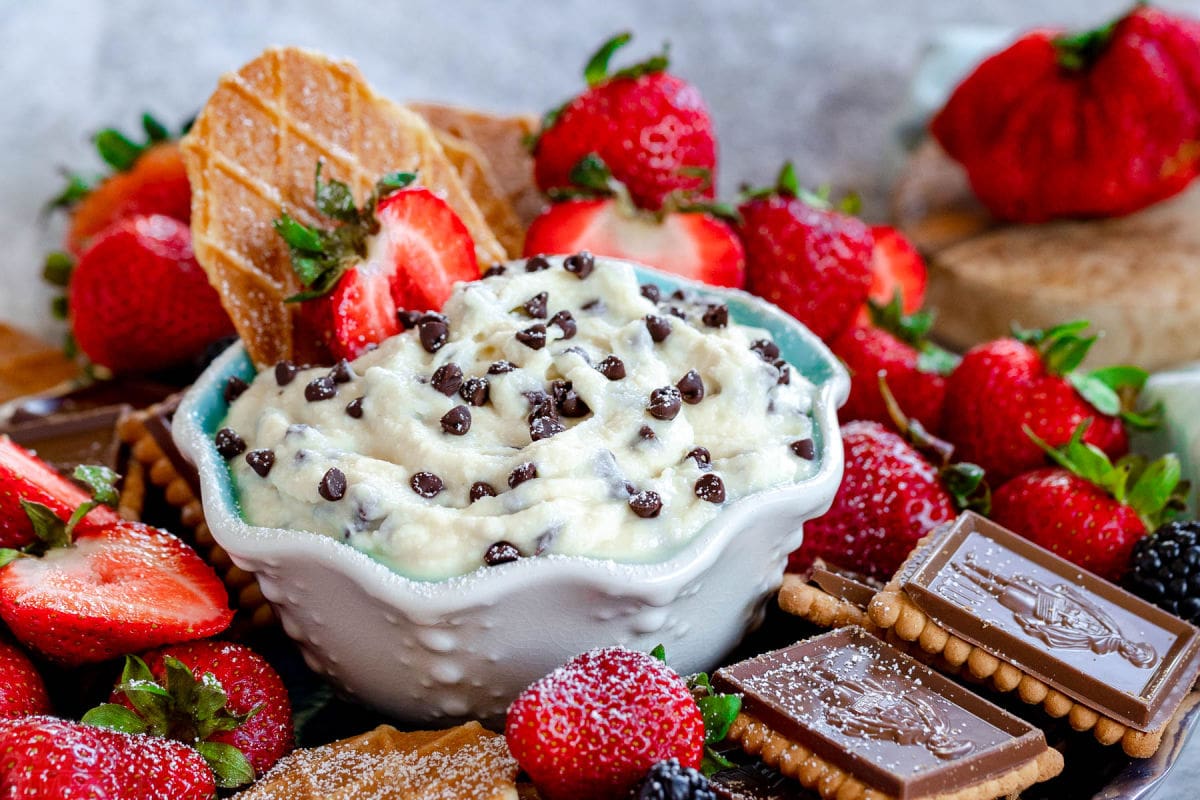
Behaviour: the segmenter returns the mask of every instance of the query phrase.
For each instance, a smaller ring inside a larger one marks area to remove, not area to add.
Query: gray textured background
[[[37,279],[41,255],[60,238],[60,223],[38,221],[39,205],[61,187],[58,167],[96,168],[86,134],[109,123],[132,129],[144,108],[175,122],[196,112],[222,72],[234,68],[270,44],[298,44],[357,59],[367,77],[383,92],[398,99],[434,99],[505,111],[542,111],[578,90],[582,63],[599,41],[621,28],[637,31],[633,54],[644,55],[670,39],[675,70],[699,85],[714,114],[721,146],[720,186],[728,193],[743,181],[766,182],[784,158],[794,158],[805,181],[857,188],[865,196],[868,216],[883,214],[896,125],[902,113],[913,68],[933,35],[959,25],[1026,27],[1042,24],[1091,25],[1130,7],[1129,0],[902,1],[714,0],[639,2],[632,0],[573,0],[555,3],[441,2],[266,2],[262,0],[179,2],[56,0],[34,3],[0,0],[0,287],[0,317],[50,334],[57,330],[45,311],[49,293]],[[1159,797],[1195,797],[1200,774],[1198,739]],[[1163,4],[1200,15],[1200,0],[1178,0]]]

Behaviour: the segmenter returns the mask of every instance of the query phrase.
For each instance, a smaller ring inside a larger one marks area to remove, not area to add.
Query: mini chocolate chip
[[[761,359],[768,362],[772,362],[779,357],[780,351],[777,345],[771,341],[766,339],[754,340],[750,347],[751,351],[755,352]]]
[[[565,340],[573,338],[577,334],[578,328],[577,324],[570,312],[565,310],[560,310],[552,317],[549,324],[558,326],[562,332],[561,339]]]
[[[546,344],[547,330],[544,324],[539,323],[525,329],[518,331],[515,336],[518,341],[530,348],[536,350],[543,348]]]
[[[541,319],[547,318],[547,312],[548,292],[540,292],[527,300],[521,307],[530,317]]]
[[[487,566],[494,566],[515,561],[522,557],[516,546],[506,541],[501,540],[491,545],[485,553],[483,558],[484,562]]]
[[[261,449],[248,452],[245,457],[246,461],[253,470],[261,477],[266,478],[275,462],[275,456],[274,452],[268,449]]]
[[[662,506],[662,501],[658,493],[648,490],[644,490],[634,493],[627,502],[631,510],[640,518],[651,518],[659,516]]]
[[[553,415],[555,410],[551,395],[544,391],[540,390],[533,390],[522,393],[531,406],[530,420],[539,416]]]
[[[594,257],[589,251],[583,250],[564,259],[563,265],[566,270],[574,274],[580,279],[586,279],[592,272],[594,268]]]
[[[683,401],[689,404],[697,404],[702,401],[705,395],[705,388],[702,379],[696,370],[691,370],[680,379],[676,385],[679,391]]]
[[[322,478],[318,488],[319,494],[325,499],[332,502],[341,500],[345,496],[347,485],[346,475],[335,467],[329,469]]]
[[[531,421],[529,426],[531,439],[534,442],[551,437],[565,431],[565,427],[557,417],[552,415],[544,415],[542,416],[537,416]]]
[[[500,263],[494,263],[483,273],[482,277],[486,278],[502,276],[506,273],[506,267]]]
[[[687,296],[686,295],[683,289],[676,289],[671,293],[670,298],[677,300],[685,300]]]
[[[670,321],[663,317],[656,315],[647,315],[645,318],[645,323],[648,330],[653,341],[657,343],[665,340],[670,335],[672,328]]]
[[[609,355],[599,362],[596,368],[607,378],[611,381],[620,380],[626,377],[626,370],[623,361],[618,357],[614,355]]]
[[[694,492],[697,497],[707,502],[718,504],[725,502],[725,488],[722,479],[717,475],[712,473],[701,476],[694,485]]]
[[[333,397],[337,394],[337,389],[333,379],[328,376],[321,376],[310,381],[305,388],[305,397],[308,402],[316,402],[329,399]]]
[[[639,438],[646,440],[655,439],[656,435],[653,429],[648,425],[642,425],[638,432]]]
[[[591,411],[586,403],[573,388],[569,388],[565,393],[562,399],[558,404],[559,411],[562,416],[569,418],[576,418],[585,416]]]
[[[363,402],[364,398],[361,396],[349,402],[345,409],[346,413],[351,417],[357,419],[361,419],[363,416]]]
[[[419,311],[405,310],[402,309],[397,311],[397,321],[405,331],[415,328],[424,313]]]
[[[682,308],[672,305],[666,309],[669,314],[683,320],[687,320],[687,314]]]
[[[432,375],[430,385],[439,392],[447,396],[451,396],[458,391],[463,382],[463,373],[459,366],[452,362],[440,366]]]
[[[510,474],[508,478],[508,483],[509,487],[514,489],[521,484],[527,481],[538,477],[538,472],[535,464],[531,462],[525,462],[515,468]]]
[[[214,440],[217,451],[223,457],[227,459],[233,458],[246,450],[246,443],[237,433],[230,428],[225,427],[219,430],[215,435]]]
[[[502,360],[492,363],[486,372],[491,375],[498,375],[514,371],[517,367],[507,360]]]
[[[226,382],[223,392],[223,396],[226,403],[232,403],[246,391],[249,387],[246,381],[237,376],[230,376]]]
[[[798,457],[805,460],[813,460],[815,457],[815,441],[811,438],[806,438],[791,442],[790,447],[794,454]]]
[[[607,307],[603,300],[599,298],[595,298],[584,303],[581,307],[582,310],[592,314],[603,314],[607,309]]]
[[[777,381],[777,384],[782,385],[790,384],[790,367],[786,361],[782,359],[779,359],[774,362],[774,366],[779,370]]]
[[[424,349],[430,353],[440,350],[445,344],[448,338],[448,325],[440,320],[433,319],[420,322],[418,326],[419,338]]]
[[[444,484],[441,478],[435,474],[427,471],[414,473],[410,481],[410,486],[415,493],[425,498],[432,498],[438,495],[444,488]]]
[[[548,259],[542,255],[537,255],[526,260],[525,269],[526,272],[534,272],[549,269],[551,265]]]
[[[682,398],[679,390],[673,386],[667,386],[656,389],[651,393],[647,409],[652,416],[661,420],[671,420],[675,418],[681,409]]]
[[[729,313],[728,306],[724,304],[711,304],[707,306],[702,318],[703,323],[709,327],[726,327],[729,320]]]
[[[654,303],[660,302],[661,294],[659,287],[653,284],[642,284],[640,287],[640,292],[643,297]]]
[[[698,446],[689,451],[685,457],[694,459],[697,466],[701,469],[706,469],[711,466],[712,460],[711,455],[709,450],[703,447]]]
[[[341,384],[350,382],[355,376],[355,375],[348,361],[344,358],[339,360],[331,370],[329,375],[335,383]]]
[[[440,423],[443,430],[449,434],[459,436],[465,435],[470,430],[472,421],[469,409],[463,404],[452,408],[441,417]]]
[[[493,497],[497,494],[494,488],[487,482],[480,481],[473,483],[469,491],[469,498],[472,503],[477,501],[485,497]]]
[[[274,368],[274,374],[278,386],[285,386],[291,383],[298,373],[298,369],[292,361],[288,360],[284,360],[276,364]]]
[[[490,395],[490,385],[486,378],[478,377],[471,377],[464,382],[459,390],[460,397],[470,405],[475,406],[482,406],[488,403]]]
[[[418,325],[422,323],[436,321],[448,324],[448,317],[438,312],[428,311],[420,313],[416,320]]]

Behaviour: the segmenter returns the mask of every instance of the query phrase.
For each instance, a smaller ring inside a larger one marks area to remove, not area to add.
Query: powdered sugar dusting
[[[353,798],[357,800],[456,800],[460,798],[517,798],[515,783],[517,768],[503,737],[485,730],[475,722],[444,731],[403,733],[386,725],[357,737],[316,748],[298,751],[287,757],[255,786],[237,796],[241,800],[284,800]]]

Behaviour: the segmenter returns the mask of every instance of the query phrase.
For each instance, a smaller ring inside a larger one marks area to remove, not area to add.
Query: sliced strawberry
[[[90,663],[166,644],[212,636],[227,628],[232,618],[225,589],[215,572],[191,548],[168,532],[135,522],[121,521],[108,526],[80,531],[73,544],[51,548],[39,557],[17,557],[0,569],[0,615],[21,642],[56,661],[68,664]]]
[[[923,305],[928,277],[925,262],[915,247],[906,237],[893,227],[884,225],[871,226],[874,243],[871,262],[872,278],[867,298],[880,305],[887,305],[899,292],[903,313],[908,314],[917,313]],[[871,324],[869,310],[864,306],[855,322],[860,325]]]
[[[741,243],[729,225],[705,212],[670,212],[659,217],[630,211],[618,198],[571,200],[553,205],[532,223],[525,240],[525,255],[572,253],[585,250],[601,255],[632,260],[689,278],[720,286],[741,287],[744,281],[745,257]]]
[[[31,520],[21,506],[22,499],[44,505],[65,522],[76,508],[88,501],[89,497],[83,490],[65,478],[30,451],[13,442],[6,436],[0,436],[0,547],[18,549],[34,542],[35,534]],[[90,511],[81,523],[83,527],[101,526],[119,521],[119,516],[109,508],[98,506]]]
[[[402,330],[396,315],[401,310],[437,310],[447,300],[455,283],[480,277],[473,241],[466,226],[446,202],[425,188],[410,186],[417,178],[412,172],[385,176],[361,208],[356,205],[348,185],[337,181],[322,182],[318,164],[316,180],[317,209],[340,225],[328,230],[303,225],[285,213],[275,221],[276,229],[289,246],[294,268],[306,290],[288,300],[305,303],[299,315],[305,341],[314,344],[326,342],[336,358],[354,358],[382,340]],[[333,327],[328,337],[318,329],[323,323]]]

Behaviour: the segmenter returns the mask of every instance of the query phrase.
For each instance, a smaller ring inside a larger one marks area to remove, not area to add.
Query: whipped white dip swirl
[[[347,366],[297,370],[288,363],[263,371],[234,403],[216,441],[230,462],[243,515],[250,524],[303,530],[340,539],[413,579],[438,580],[518,558],[555,553],[631,562],[662,561],[688,542],[728,503],[769,488],[802,480],[814,473],[811,412],[815,389],[798,371],[783,363],[765,331],[735,324],[719,299],[659,295],[655,287],[641,287],[628,263],[583,255],[512,262],[500,274],[457,286],[440,315],[428,315]]]

